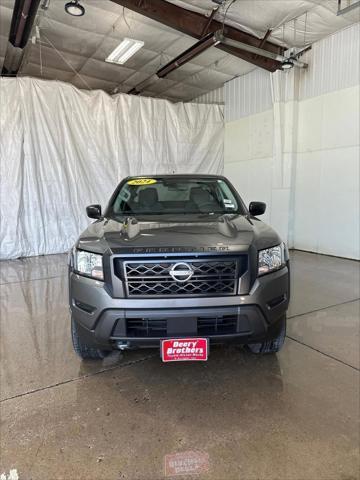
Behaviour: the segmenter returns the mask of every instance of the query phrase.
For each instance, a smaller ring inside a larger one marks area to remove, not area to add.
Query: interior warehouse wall
[[[173,104],[168,101],[120,94],[112,97],[101,91],[81,91],[69,84],[26,78],[2,79],[0,81],[0,97],[1,253],[1,259],[64,252],[73,245],[77,237],[90,221],[86,217],[85,208],[88,204],[99,203],[104,207],[119,181],[127,175],[170,173],[221,173],[223,169],[223,108],[217,105],[206,105],[183,103]]]
[[[357,24],[318,42],[301,59],[309,64],[308,70],[294,69],[287,73],[278,71],[273,75],[258,69],[227,83],[225,89],[225,174],[231,178],[247,201],[264,200],[268,206],[264,219],[274,226],[291,247],[321,253],[359,259],[359,243],[359,90],[360,28]]]

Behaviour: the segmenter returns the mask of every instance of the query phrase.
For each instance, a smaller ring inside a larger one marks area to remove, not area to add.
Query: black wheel
[[[264,341],[263,343],[259,343],[249,344],[246,346],[249,351],[255,354],[259,354],[276,353],[280,351],[284,343],[286,334],[286,315],[280,320],[281,324],[281,329],[277,337],[273,339]]]
[[[71,328],[72,342],[74,350],[77,354],[77,355],[83,359],[104,359],[109,352],[97,348],[93,346],[88,344],[82,339],[80,334],[79,334],[76,322],[71,318]]]

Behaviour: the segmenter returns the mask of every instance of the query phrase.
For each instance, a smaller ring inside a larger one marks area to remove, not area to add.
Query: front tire
[[[283,346],[285,340],[286,334],[286,315],[279,320],[281,323],[281,328],[278,336],[273,339],[266,340],[262,343],[249,344],[246,346],[249,351],[255,354],[265,354],[276,353],[280,351]]]
[[[99,349],[93,346],[86,343],[79,333],[76,322],[71,317],[71,330],[72,342],[74,350],[79,357],[83,359],[90,359],[99,360],[105,358],[109,352]]]

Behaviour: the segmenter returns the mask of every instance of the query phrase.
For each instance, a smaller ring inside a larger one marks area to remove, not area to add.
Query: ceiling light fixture
[[[294,67],[294,63],[290,60],[286,60],[282,62],[282,70],[289,70]]]
[[[65,11],[69,14],[73,16],[83,16],[85,13],[85,9],[79,2],[79,0],[73,0],[65,4]]]
[[[137,40],[128,38],[124,38],[122,42],[113,50],[105,60],[107,62],[119,64],[124,64],[131,57],[141,48],[144,46],[144,42]]]

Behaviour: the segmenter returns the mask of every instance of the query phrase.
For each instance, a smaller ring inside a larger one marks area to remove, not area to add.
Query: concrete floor
[[[5,262],[1,266],[1,450],[0,475],[16,468],[20,480],[87,480],[154,479],[169,478],[176,473],[184,474],[183,478],[217,479],[353,480],[359,478],[359,263],[351,261],[299,252],[292,252],[292,297],[287,341],[283,350],[276,356],[255,357],[237,348],[214,348],[207,364],[162,364],[158,353],[150,350],[111,355],[102,362],[81,362],[73,352],[70,341],[67,299],[66,256],[57,255]],[[200,475],[185,475],[196,468]]]

